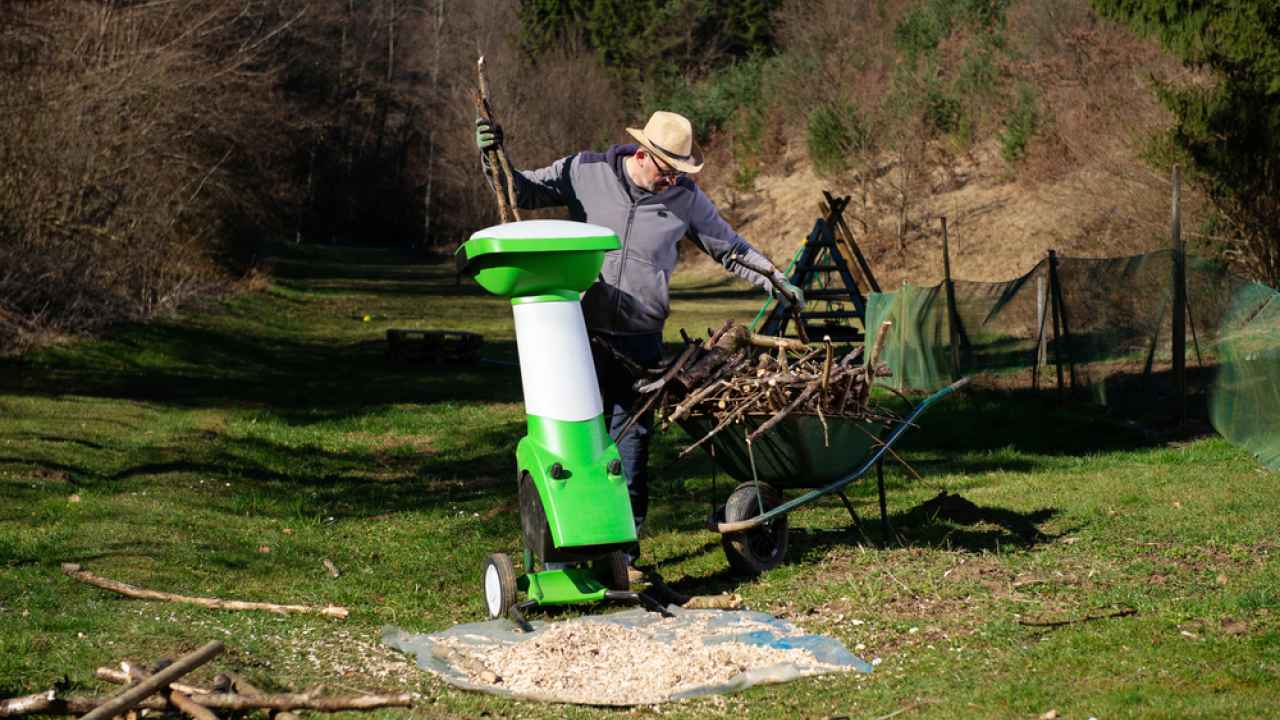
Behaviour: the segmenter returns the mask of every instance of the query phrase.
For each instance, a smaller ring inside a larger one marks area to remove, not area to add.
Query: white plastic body
[[[513,304],[514,320],[526,413],[550,419],[575,422],[589,420],[602,415],[603,406],[581,306],[578,301],[545,301]]]

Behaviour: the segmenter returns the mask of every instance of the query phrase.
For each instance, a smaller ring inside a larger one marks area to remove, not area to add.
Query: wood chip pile
[[[877,361],[883,331],[877,336],[867,368],[862,363],[862,346],[839,356],[829,339],[813,346],[791,339],[751,334],[747,328],[729,321],[704,342],[685,336],[686,348],[672,360],[654,371],[632,368],[639,378],[638,388],[644,400],[618,436],[623,436],[649,409],[654,409],[663,429],[685,417],[710,416],[717,421],[712,429],[681,452],[682,457],[711,439],[721,431],[750,417],[757,421],[747,438],[750,443],[790,415],[815,415],[825,425],[830,417],[890,422],[896,419],[887,411],[869,404],[871,373],[868,368],[874,368],[874,377],[889,376],[890,369]]]
[[[822,663],[804,649],[781,649],[732,641],[707,644],[704,639],[715,632],[708,627],[710,619],[676,625],[671,618],[642,626],[628,627],[611,623],[572,621],[549,625],[526,641],[480,650],[454,638],[437,639],[434,651],[465,671],[472,683],[500,688],[520,696],[591,705],[639,705],[660,703],[690,689],[722,684],[749,669],[789,663],[816,673],[848,669]],[[747,622],[734,631],[749,632],[760,630],[777,631],[777,627]]]

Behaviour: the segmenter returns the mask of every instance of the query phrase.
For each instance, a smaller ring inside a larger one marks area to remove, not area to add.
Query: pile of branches
[[[654,370],[633,369],[638,375],[637,388],[643,400],[617,436],[621,439],[648,410],[655,409],[663,429],[687,417],[708,416],[717,421],[710,431],[680,452],[682,458],[730,426],[751,420],[746,438],[749,444],[789,416],[806,415],[817,416],[826,431],[828,419],[839,418],[890,423],[897,418],[868,402],[873,379],[891,374],[888,367],[878,362],[879,348],[889,324],[882,325],[872,346],[870,362],[862,365],[863,346],[858,347],[839,355],[828,337],[813,346],[798,340],[753,334],[745,327],[728,320],[718,331],[710,332],[706,341],[692,339],[682,331],[686,347],[677,357]]]
[[[94,674],[100,679],[126,686],[120,693],[106,698],[64,695],[61,686],[33,695],[0,700],[0,718],[34,715],[81,715],[83,720],[108,720],[119,715],[134,719],[141,713],[179,714],[193,720],[219,720],[218,713],[237,714],[266,709],[276,720],[301,720],[294,710],[309,710],[326,713],[353,710],[369,710],[386,707],[412,707],[412,698],[408,693],[385,695],[327,696],[317,687],[302,693],[264,693],[237,675],[226,673],[216,675],[212,687],[207,689],[182,683],[181,678],[221,653],[225,647],[218,641],[213,641],[175,660],[161,660],[148,669],[125,661],[118,670],[101,666]]]

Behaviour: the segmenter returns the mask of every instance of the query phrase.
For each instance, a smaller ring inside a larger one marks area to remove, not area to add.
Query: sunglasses
[[[682,177],[685,173],[667,165],[658,159],[656,155],[651,152],[646,154],[658,172],[660,177],[666,179],[673,181]]]

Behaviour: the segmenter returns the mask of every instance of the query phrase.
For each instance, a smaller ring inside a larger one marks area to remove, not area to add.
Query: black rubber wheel
[[[625,554],[619,549],[593,561],[592,566],[594,576],[610,590],[619,591],[628,591],[630,587],[628,568]]]
[[[490,618],[494,619],[505,617],[508,611],[516,602],[517,582],[513,563],[509,556],[503,553],[495,553],[489,555],[485,563],[482,578],[482,585],[487,611]]]
[[[785,557],[788,540],[788,517],[784,514],[756,528],[746,531],[722,535],[722,545],[731,568],[740,574],[756,576],[779,565]],[[729,498],[724,509],[724,522],[738,522],[761,515],[761,504],[766,512],[781,504],[781,498],[778,492],[767,484],[743,483],[736,488]]]

